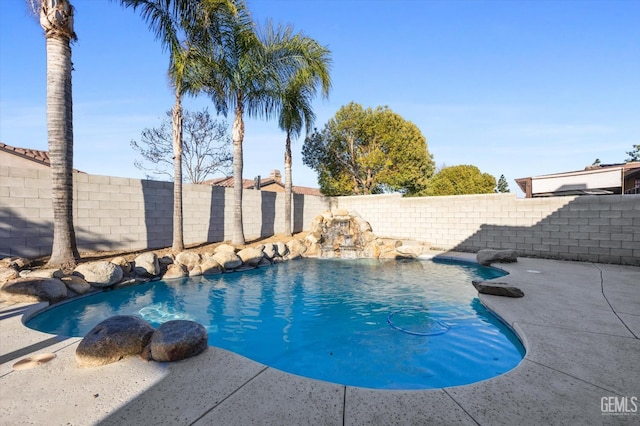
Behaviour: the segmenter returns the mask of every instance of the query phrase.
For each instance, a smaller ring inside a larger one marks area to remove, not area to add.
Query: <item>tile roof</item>
[[[27,148],[14,147],[0,142],[0,151],[6,152],[42,165],[50,167],[50,160],[48,151],[37,150],[33,149]],[[73,171],[76,173],[85,173],[74,168]]]
[[[202,182],[202,184],[213,186],[220,186],[229,188],[233,188],[233,176],[227,176],[229,177],[215,178]],[[293,185],[292,190],[294,194],[305,195],[323,196],[323,195],[318,188],[305,187]],[[278,180],[270,177],[261,180],[260,185],[261,189],[268,190],[265,186],[275,183],[283,187],[285,186]],[[255,183],[254,179],[243,179],[243,189],[254,189]]]

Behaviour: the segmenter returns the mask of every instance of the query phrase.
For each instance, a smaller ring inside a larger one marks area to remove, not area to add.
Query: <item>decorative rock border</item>
[[[11,302],[47,302],[54,303],[83,294],[147,282],[152,280],[181,278],[189,276],[209,275],[253,269],[304,257],[320,257],[324,247],[336,243],[327,239],[326,230],[336,221],[349,221],[349,227],[356,233],[355,238],[362,244],[357,257],[390,259],[401,258],[415,258],[421,255],[427,246],[422,243],[380,238],[374,235],[369,224],[356,213],[337,209],[323,212],[314,219],[312,229],[304,239],[293,238],[287,242],[266,243],[240,249],[225,243],[219,245],[213,251],[202,254],[191,250],[159,258],[154,251],[142,253],[130,262],[120,255],[108,261],[82,263],[68,276],[58,269],[47,269],[29,270],[30,260],[22,258],[10,258],[0,259],[0,297]]]

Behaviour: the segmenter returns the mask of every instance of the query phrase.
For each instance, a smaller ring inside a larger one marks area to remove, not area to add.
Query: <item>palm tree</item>
[[[292,201],[292,171],[291,138],[298,138],[304,125],[307,135],[311,130],[315,117],[311,103],[316,94],[318,86],[321,86],[323,96],[327,98],[331,84],[329,72],[330,58],[328,49],[320,45],[314,40],[307,38],[301,39],[307,46],[304,50],[307,56],[301,67],[288,82],[283,83],[284,89],[282,96],[282,102],[279,120],[279,128],[286,132],[285,151],[285,200],[284,204],[285,220],[285,234],[292,235],[291,205]]]
[[[197,94],[202,86],[192,68],[193,57],[190,37],[198,37],[193,33],[203,24],[199,21],[206,16],[215,16],[221,9],[232,10],[234,6],[230,0],[119,0],[123,6],[131,7],[135,11],[139,10],[141,15],[148,23],[150,30],[154,32],[157,39],[160,39],[164,48],[170,50],[170,60],[169,73],[175,96],[175,102],[172,112],[174,167],[173,237],[172,246],[172,251],[177,253],[184,250],[183,227],[182,178],[183,122],[182,97],[186,94]],[[212,28],[216,28],[216,20],[206,21]],[[211,15],[207,15],[203,12],[208,11]]]
[[[244,123],[245,114],[249,117],[269,118],[279,110],[282,102],[282,82],[289,81],[305,61],[305,45],[299,35],[294,35],[290,26],[274,28],[269,22],[260,37],[243,1],[235,0],[236,12],[221,31],[212,36],[206,50],[201,55],[201,67],[208,72],[209,76],[207,83],[208,91],[214,102],[218,111],[227,114],[231,108],[235,114],[232,126],[234,194],[234,211],[232,245],[245,245],[242,216],[243,170],[243,143],[245,130]]]
[[[79,258],[73,222],[73,141],[72,92],[71,75],[72,69],[70,44],[77,39],[73,25],[73,8],[68,0],[28,0],[33,13],[39,16],[40,23],[45,32],[47,59],[47,117],[48,141],[52,186],[52,200],[54,217],[52,253],[47,266],[73,268]]]

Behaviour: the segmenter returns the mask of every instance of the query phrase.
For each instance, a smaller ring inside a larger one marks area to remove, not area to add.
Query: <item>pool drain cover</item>
[[[13,370],[24,370],[33,368],[37,367],[54,359],[56,355],[52,353],[44,353],[31,356],[23,359],[17,362],[12,366]]]
[[[392,312],[388,315],[387,320],[388,324],[393,328],[397,330],[408,334],[422,336],[433,336],[445,333],[451,328],[443,323],[431,317],[426,308],[407,308]]]

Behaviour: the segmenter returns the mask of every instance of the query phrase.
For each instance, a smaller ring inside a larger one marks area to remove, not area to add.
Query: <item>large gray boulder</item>
[[[507,283],[498,282],[482,281],[477,281],[475,280],[471,282],[479,293],[507,297],[519,298],[524,296],[524,292],[522,290]]]
[[[97,261],[78,265],[72,274],[82,278],[90,284],[96,287],[110,287],[123,279],[123,271],[119,265],[106,261]]]
[[[199,253],[192,251],[184,251],[177,254],[174,262],[184,265],[189,271],[200,264],[201,260],[201,256]]]
[[[135,267],[134,268],[136,274],[140,276],[147,277],[153,277],[159,275],[160,271],[160,265],[158,259],[157,254],[153,252],[148,252],[140,255],[135,258],[134,263]]]
[[[479,264],[487,266],[494,262],[505,263],[510,263],[517,262],[517,252],[514,250],[503,250],[483,249],[478,252],[476,257]]]
[[[208,345],[208,336],[205,327],[196,322],[187,320],[174,320],[161,324],[151,337],[150,344],[150,354],[152,359],[156,361],[167,362],[177,361],[197,355],[207,349]]]
[[[95,289],[88,282],[79,276],[75,275],[67,276],[61,279],[66,286],[74,292],[80,295],[87,293]]]
[[[247,248],[240,250],[236,255],[241,259],[244,264],[251,266],[257,266],[260,262],[264,255],[263,251],[256,248]]]
[[[242,265],[242,261],[235,253],[226,251],[221,251],[216,253],[211,257],[225,270],[232,270],[237,268]]]
[[[94,327],[80,342],[76,350],[76,362],[81,367],[93,367],[105,365],[118,361],[128,356],[140,355],[149,342],[154,331],[153,327],[141,318],[134,316],[114,316],[103,321]]]
[[[27,278],[22,278],[5,283],[0,289],[1,298],[5,300],[17,303],[24,303],[45,301],[55,303],[64,299],[67,297],[67,287],[60,279],[54,278],[29,277]]]
[[[163,276],[163,279],[183,278],[189,276],[189,273],[186,266],[182,264],[177,263],[168,265],[167,269]]]

